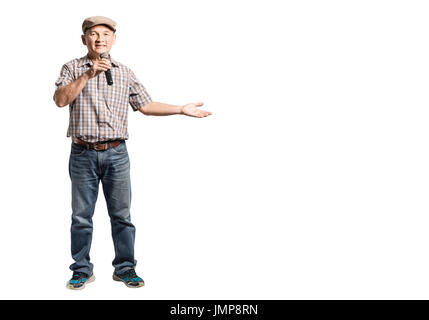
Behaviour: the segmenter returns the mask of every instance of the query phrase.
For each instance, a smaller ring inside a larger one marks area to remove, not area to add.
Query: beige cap
[[[85,33],[87,29],[97,25],[105,25],[112,29],[114,31],[116,31],[116,22],[109,18],[102,16],[93,16],[85,19],[82,25],[82,29],[83,33]]]

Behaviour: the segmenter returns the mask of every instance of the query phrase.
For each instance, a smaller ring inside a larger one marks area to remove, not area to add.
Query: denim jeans
[[[92,219],[97,199],[100,181],[101,181],[111,225],[111,230],[115,253],[115,257],[112,263],[117,273],[121,273],[135,267],[136,263],[134,255],[135,228],[130,219],[131,190],[130,175],[130,164],[125,140],[119,146],[103,151],[97,151],[72,143],[69,161],[69,170],[72,186],[72,213],[71,236],[71,254],[75,262],[69,266],[71,270],[91,274],[94,266],[90,261],[90,251],[93,227]]]

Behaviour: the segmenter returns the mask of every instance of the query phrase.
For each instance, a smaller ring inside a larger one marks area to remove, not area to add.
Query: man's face
[[[87,30],[85,34],[81,36],[83,44],[87,46],[89,55],[94,58],[99,56],[103,51],[109,53],[116,39],[116,34],[109,28],[103,25],[97,25]]]

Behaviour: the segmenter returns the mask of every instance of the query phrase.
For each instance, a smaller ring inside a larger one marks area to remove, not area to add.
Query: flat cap
[[[102,16],[93,16],[85,19],[82,25],[82,29],[83,33],[85,33],[87,29],[97,25],[105,25],[112,29],[114,31],[116,31],[116,22],[109,18]]]

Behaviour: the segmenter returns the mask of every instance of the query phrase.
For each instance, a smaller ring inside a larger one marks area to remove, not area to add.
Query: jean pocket
[[[71,150],[71,155],[74,156],[78,156],[83,155],[86,151],[87,149],[84,147],[75,143],[72,143]]]
[[[125,142],[124,141],[122,142],[117,146],[113,148],[111,148],[112,151],[117,154],[126,154],[127,152],[127,150]]]

